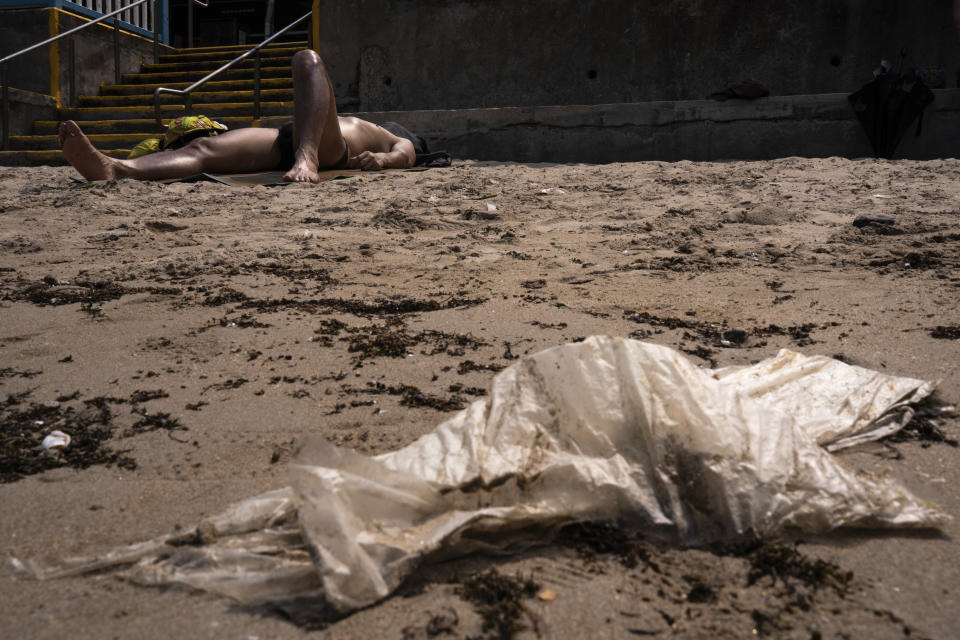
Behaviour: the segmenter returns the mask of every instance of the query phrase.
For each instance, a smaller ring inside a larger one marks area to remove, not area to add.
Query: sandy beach
[[[788,158],[762,162],[547,165],[457,162],[450,168],[359,175],[315,185],[232,187],[214,183],[80,182],[67,167],[0,168],[0,415],[4,437],[0,483],[0,534],[5,558],[0,573],[0,627],[9,638],[360,638],[497,637],[467,586],[489,569],[538,584],[515,598],[517,638],[905,638],[955,639],[960,598],[960,419],[837,454],[849,468],[890,476],[955,518],[939,531],[843,531],[748,549],[668,549],[601,527],[586,527],[517,556],[467,558],[424,568],[392,598],[342,619],[313,625],[184,588],[145,588],[105,574],[39,582],[14,571],[8,558],[56,558],[93,554],[187,527],[243,498],[287,484],[287,461],[310,434],[368,455],[403,448],[485,392],[493,375],[522,356],[596,334],[632,337],[680,349],[704,367],[754,363],[786,347],[898,375],[940,381],[939,396],[960,403],[960,160],[904,161]],[[54,428],[72,433],[74,450],[60,458],[40,455],[36,444]]]

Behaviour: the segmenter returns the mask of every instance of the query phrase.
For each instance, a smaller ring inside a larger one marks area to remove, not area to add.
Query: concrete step
[[[120,106],[122,107],[86,108],[70,108],[60,110],[61,119],[84,120],[116,120],[133,118],[146,119],[152,118],[154,114],[153,107],[141,106]],[[236,103],[206,103],[194,104],[193,113],[197,115],[205,115],[215,119],[230,116],[241,116],[250,117],[253,113],[253,104],[249,102],[238,102]],[[293,101],[287,102],[261,102],[262,115],[293,115]],[[161,116],[170,118],[184,115],[184,105],[168,104],[161,106]]]
[[[155,103],[153,93],[148,94],[115,96],[78,96],[78,107],[94,107],[99,108],[129,106],[151,106]],[[253,103],[254,93],[251,87],[252,80],[245,91],[210,91],[196,90],[193,94],[193,102],[212,103],[245,102]],[[261,89],[261,101],[281,102],[288,101],[293,101],[293,89]],[[160,99],[161,104],[184,104],[184,97],[169,94],[161,94]]]
[[[160,134],[149,133],[104,134],[97,133],[87,135],[97,149],[132,148],[142,140],[153,137],[158,137]],[[48,150],[59,150],[58,135],[35,135],[33,136],[10,136],[10,150],[15,151]]]
[[[68,165],[67,161],[63,158],[62,151],[58,150],[8,151],[0,151],[0,166],[35,166],[44,165],[53,166]],[[105,150],[101,149],[101,152],[112,157],[121,158],[126,158],[130,151],[129,149],[111,149]]]
[[[141,63],[141,73],[162,73],[184,71],[201,71],[205,74],[215,70],[234,59],[234,55],[218,59],[154,64],[150,63]],[[261,57],[261,67],[290,66],[291,60],[290,56],[281,56],[277,57]],[[232,69],[254,69],[256,59],[252,56],[236,63]]]
[[[153,118],[131,118],[129,119],[90,120],[80,120],[76,121],[83,131],[88,134],[99,133],[138,133],[162,131],[157,129]],[[254,122],[251,116],[228,116],[215,118],[219,122],[226,125],[232,130],[254,126]],[[56,135],[59,127],[59,121],[34,121],[32,134],[37,135]],[[168,123],[170,119],[164,119],[164,124]],[[154,133],[150,135],[160,135],[160,133]]]
[[[234,45],[218,45],[206,47],[182,48],[169,55],[188,56],[208,54],[231,53],[235,56],[246,51],[256,45],[254,44]],[[308,44],[306,41],[275,41],[263,49],[270,50],[277,48],[285,48],[300,49],[307,48]]]
[[[209,71],[202,71],[198,70],[162,73],[135,73],[122,75],[122,84],[152,84],[156,86],[168,86],[172,83],[185,82],[191,82],[201,79],[209,73]],[[217,76],[220,81],[231,80],[246,80],[252,83],[252,71],[248,69],[230,69]],[[263,78],[290,78],[293,72],[288,63],[287,66],[275,67],[265,67],[260,70]]]
[[[177,53],[161,55],[159,64],[174,64],[214,60],[227,60],[237,57],[255,45],[242,45],[244,46],[229,49],[199,50],[183,50]],[[298,46],[292,43],[284,43],[280,45],[269,45],[261,50],[261,56],[266,57],[285,57],[289,60],[294,54],[307,47],[304,41]]]
[[[136,84],[110,84],[101,86],[99,95],[104,96],[137,95],[152,95],[156,86],[163,86],[174,89],[185,89],[191,82],[177,82],[160,85]],[[225,81],[212,80],[201,87],[205,91],[242,91],[249,90],[252,86],[252,75],[251,78]],[[293,89],[292,78],[288,76],[277,78],[261,78],[261,85],[263,89]]]

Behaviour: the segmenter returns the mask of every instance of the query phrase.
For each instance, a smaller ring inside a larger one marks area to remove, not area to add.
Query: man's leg
[[[295,151],[295,165],[283,176],[286,181],[319,181],[318,168],[336,165],[344,155],[346,144],[341,134],[336,109],[333,87],[320,56],[311,50],[303,50],[294,55],[292,64],[294,91],[294,115],[293,144]]]
[[[166,179],[186,177],[203,172],[233,173],[263,171],[275,168],[280,161],[280,153],[275,143],[278,131],[270,128],[247,128],[235,130],[209,138],[199,138],[179,149],[155,153],[131,160],[113,159],[99,152],[73,121],[67,121],[60,124],[59,141],[65,157],[87,180],[104,180],[126,177],[140,179]]]

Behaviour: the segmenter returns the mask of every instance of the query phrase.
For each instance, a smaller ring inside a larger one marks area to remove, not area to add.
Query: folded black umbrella
[[[916,132],[917,137],[921,133],[923,112],[934,100],[934,94],[911,69],[902,76],[891,73],[881,73],[872,81],[848,97],[851,104],[872,145],[875,157],[892,158],[896,149],[903,137],[914,121],[918,120]]]

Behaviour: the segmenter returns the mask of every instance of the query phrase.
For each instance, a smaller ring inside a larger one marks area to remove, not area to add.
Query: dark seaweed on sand
[[[312,313],[331,310],[361,316],[376,316],[418,313],[475,306],[486,302],[485,298],[472,299],[459,297],[452,297],[443,301],[431,300],[419,300],[408,298],[399,297],[391,299],[381,299],[371,302],[366,302],[359,300],[335,298],[326,298],[307,300],[296,300],[287,298],[248,300],[242,303],[238,308],[255,309],[262,312],[272,312],[291,309]]]
[[[751,332],[758,337],[766,337],[772,335],[785,335],[790,337],[798,346],[807,346],[817,342],[810,337],[810,332],[817,328],[816,324],[808,323],[807,324],[783,327],[774,324],[770,324],[766,327],[757,327]]]
[[[360,353],[359,360],[379,356],[396,358],[406,356],[414,346],[424,343],[432,343],[433,347],[426,355],[434,355],[444,353],[455,356],[464,355],[466,347],[475,350],[488,344],[468,334],[454,334],[438,331],[429,330],[411,334],[406,332],[402,323],[393,323],[383,327],[367,327],[347,330],[353,334],[348,339],[349,344],[348,351],[352,353]]]
[[[890,442],[920,441],[923,448],[929,447],[931,443],[940,443],[955,447],[960,446],[957,440],[949,437],[932,421],[928,418],[916,415],[901,429],[883,440]]]
[[[460,410],[465,406],[464,399],[457,395],[446,397],[436,396],[425,393],[416,387],[405,385],[401,385],[402,395],[400,402],[401,406],[414,407],[421,407],[432,408],[438,411],[445,412]]]
[[[960,339],[960,325],[951,325],[949,326],[938,326],[930,331],[930,336],[937,339],[944,339],[955,340]]]
[[[521,287],[532,290],[535,289],[540,289],[546,286],[547,284],[546,280],[540,279],[536,280],[532,280],[526,281],[521,282]]]
[[[394,358],[404,357],[408,354],[408,350],[417,342],[415,338],[405,333],[402,328],[380,327],[375,326],[369,329],[368,334],[356,333],[349,338],[348,352],[361,354],[358,360],[382,356]]]
[[[377,395],[381,394],[401,396],[400,404],[411,408],[422,407],[430,408],[443,412],[447,412],[462,409],[465,405],[464,399],[458,395],[453,395],[448,397],[436,396],[428,394],[413,386],[404,384],[396,385],[388,385],[378,382],[368,382],[366,388],[359,389],[347,386],[342,387],[341,391],[346,394],[368,394]]]
[[[39,305],[51,305],[55,306],[78,303],[94,304],[117,299],[128,293],[127,288],[115,282],[78,281],[72,285],[59,285],[56,280],[48,277],[41,281],[27,286],[9,295],[10,300],[24,301]]]
[[[412,333],[408,332],[402,316],[391,316],[385,323],[359,327],[354,327],[335,319],[321,321],[321,326],[313,332],[320,337],[313,340],[320,346],[331,347],[334,339],[344,333],[348,334],[340,339],[348,342],[348,352],[355,354],[354,365],[358,366],[368,359],[378,357],[401,358],[411,354],[413,347],[424,343],[431,344],[432,348],[426,355],[446,354],[459,356],[465,353],[466,347],[475,350],[488,344],[470,334],[451,333],[429,330]]]
[[[540,587],[532,578],[512,577],[502,575],[493,568],[487,571],[475,574],[465,579],[457,589],[458,595],[472,604],[483,620],[482,629],[488,638],[503,640],[513,638],[515,634],[528,628],[521,619],[526,610],[521,598],[534,596]]]
[[[0,369],[0,378],[16,377],[20,377],[28,379],[41,375],[42,371],[32,369],[22,370],[18,370],[11,368]]]
[[[229,287],[221,287],[217,293],[207,293],[201,302],[202,306],[219,306],[229,304],[239,303],[249,299],[247,295]]]
[[[41,403],[26,403],[30,392],[8,395],[5,401],[0,402],[0,483],[14,482],[26,476],[61,467],[84,469],[94,465],[114,465],[131,470],[136,469],[137,462],[124,451],[116,451],[105,443],[115,437],[121,426],[116,423],[113,405],[132,405],[132,413],[139,418],[118,435],[128,437],[162,429],[168,432],[188,430],[179,420],[164,412],[149,413],[137,405],[169,396],[163,389],[134,391],[128,398],[99,396],[82,400],[79,407],[65,404],[79,400],[79,392],[58,397],[56,401]],[[62,449],[44,451],[41,446],[44,437],[56,429],[70,435],[70,444]]]
[[[231,317],[225,317],[218,320],[219,326],[224,327],[232,326],[242,328],[268,328],[272,326],[271,324],[258,321],[250,314],[240,314],[242,315]]]
[[[156,221],[153,220],[144,222],[144,226],[148,229],[157,232],[174,232],[187,229],[188,227],[184,225],[177,225],[166,221],[158,220]]]
[[[182,293],[181,289],[165,287],[126,287],[114,281],[98,281],[77,279],[72,283],[61,283],[52,277],[48,276],[37,282],[28,284],[13,292],[6,294],[3,298],[15,301],[24,301],[43,306],[48,305],[57,306],[78,303],[92,305],[118,299],[125,295],[140,293],[147,293],[157,295],[178,295]]]
[[[462,393],[474,396],[483,396],[487,395],[487,389],[476,387],[467,387],[460,383],[456,383],[448,386],[448,391],[452,393]]]
[[[787,336],[799,346],[807,346],[816,342],[809,334],[819,326],[811,323],[786,327],[770,324],[764,327],[756,327],[746,330],[728,328],[723,322],[704,322],[673,317],[659,317],[647,312],[627,311],[623,312],[625,318],[637,323],[669,330],[684,329],[692,333],[683,335],[687,339],[698,337],[716,347],[742,346],[747,344],[749,334],[761,339],[773,336]],[[636,337],[642,338],[647,336],[638,333]],[[763,346],[762,342],[756,346]]]
[[[839,596],[844,597],[853,578],[853,572],[845,571],[835,564],[819,559],[812,559],[802,553],[794,546],[776,543],[764,543],[747,555],[751,563],[747,578],[748,587],[766,578],[770,578],[772,585],[781,582],[791,594],[797,596],[797,604],[805,608],[809,608],[810,598],[797,592],[795,584],[800,583],[815,591],[821,588],[832,588]]]
[[[717,363],[714,357],[717,353],[717,351],[700,345],[692,348],[681,345],[678,349],[683,352],[700,358],[709,362],[711,367],[716,367]]]
[[[558,545],[574,549],[585,561],[594,562],[597,556],[604,557],[614,556],[625,567],[629,569],[635,568],[642,562],[656,572],[660,573],[660,568],[653,558],[648,543],[638,536],[632,535],[614,523],[606,522],[581,522],[565,526],[560,530],[554,542]]]
[[[0,483],[14,482],[26,476],[61,467],[84,469],[97,464],[116,465],[128,469],[136,469],[136,462],[121,451],[116,451],[103,444],[113,436],[112,413],[105,398],[103,402],[88,402],[79,410],[54,403],[25,403],[27,393],[9,396],[0,405]],[[60,452],[52,451],[44,452],[40,446],[43,438],[53,430],[59,430],[71,435],[71,444]]]
[[[122,437],[130,437],[141,434],[159,430],[165,430],[169,433],[175,431],[179,431],[188,430],[176,418],[172,418],[169,413],[159,412],[151,414],[147,413],[146,410],[135,408],[132,412],[142,417],[124,432]]]
[[[168,393],[162,389],[157,389],[155,390],[137,390],[132,393],[129,398],[129,402],[132,404],[137,404],[157,399],[169,397]]]
[[[482,371],[497,372],[501,371],[504,367],[499,365],[477,363],[471,360],[465,360],[460,363],[457,370],[460,375],[475,371]]]

